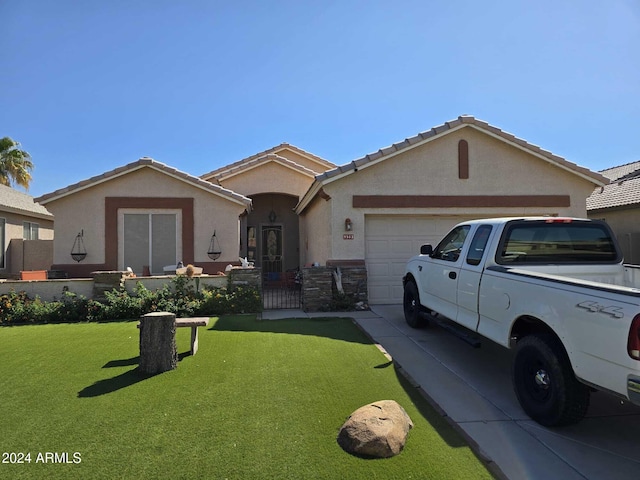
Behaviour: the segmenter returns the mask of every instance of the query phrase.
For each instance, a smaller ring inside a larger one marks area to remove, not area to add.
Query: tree
[[[20,149],[20,144],[9,137],[0,138],[0,184],[8,186],[12,186],[13,183],[28,189],[32,178],[30,171],[34,168],[31,160],[31,156],[25,151]]]

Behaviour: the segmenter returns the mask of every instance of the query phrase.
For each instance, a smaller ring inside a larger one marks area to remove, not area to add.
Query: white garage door
[[[416,216],[382,216],[372,215],[365,218],[365,258],[368,276],[369,302],[373,304],[390,304],[401,303],[403,293],[402,278],[407,260],[414,255],[418,254],[421,245],[429,243],[435,246],[453,226],[472,217]]]

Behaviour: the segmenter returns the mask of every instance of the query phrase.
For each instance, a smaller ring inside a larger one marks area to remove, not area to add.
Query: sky
[[[29,152],[35,166],[29,194],[36,197],[146,157],[197,176],[286,142],[340,165],[466,114],[473,116],[577,164],[595,171],[640,160],[640,0],[415,0],[260,1],[242,0],[0,0],[2,71],[0,75],[0,137],[10,136]]]

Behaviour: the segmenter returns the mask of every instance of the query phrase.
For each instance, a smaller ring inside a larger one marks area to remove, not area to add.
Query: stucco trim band
[[[182,211],[182,256],[184,264],[193,263],[194,259],[194,198],[120,197],[105,197],[105,264],[112,269],[116,269],[118,261],[118,209],[178,209]]]
[[[570,207],[570,197],[566,195],[507,195],[501,196],[481,195],[459,196],[402,195],[353,195],[352,208],[421,208],[494,207],[506,208],[511,207]]]

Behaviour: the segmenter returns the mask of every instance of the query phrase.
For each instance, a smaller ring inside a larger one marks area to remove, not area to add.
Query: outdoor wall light
[[[345,231],[352,231],[353,225],[352,226],[352,221],[350,218],[346,218],[345,221]]]
[[[216,236],[216,232],[215,229],[211,238],[207,254],[211,260],[217,260],[221,255],[221,249],[218,240]]]
[[[274,210],[271,210],[271,211],[268,216],[270,223],[274,223],[276,220],[277,216]]]
[[[85,259],[87,254],[86,249],[84,245],[83,238],[83,230],[77,234],[71,250],[71,256],[76,262],[80,262]]]

